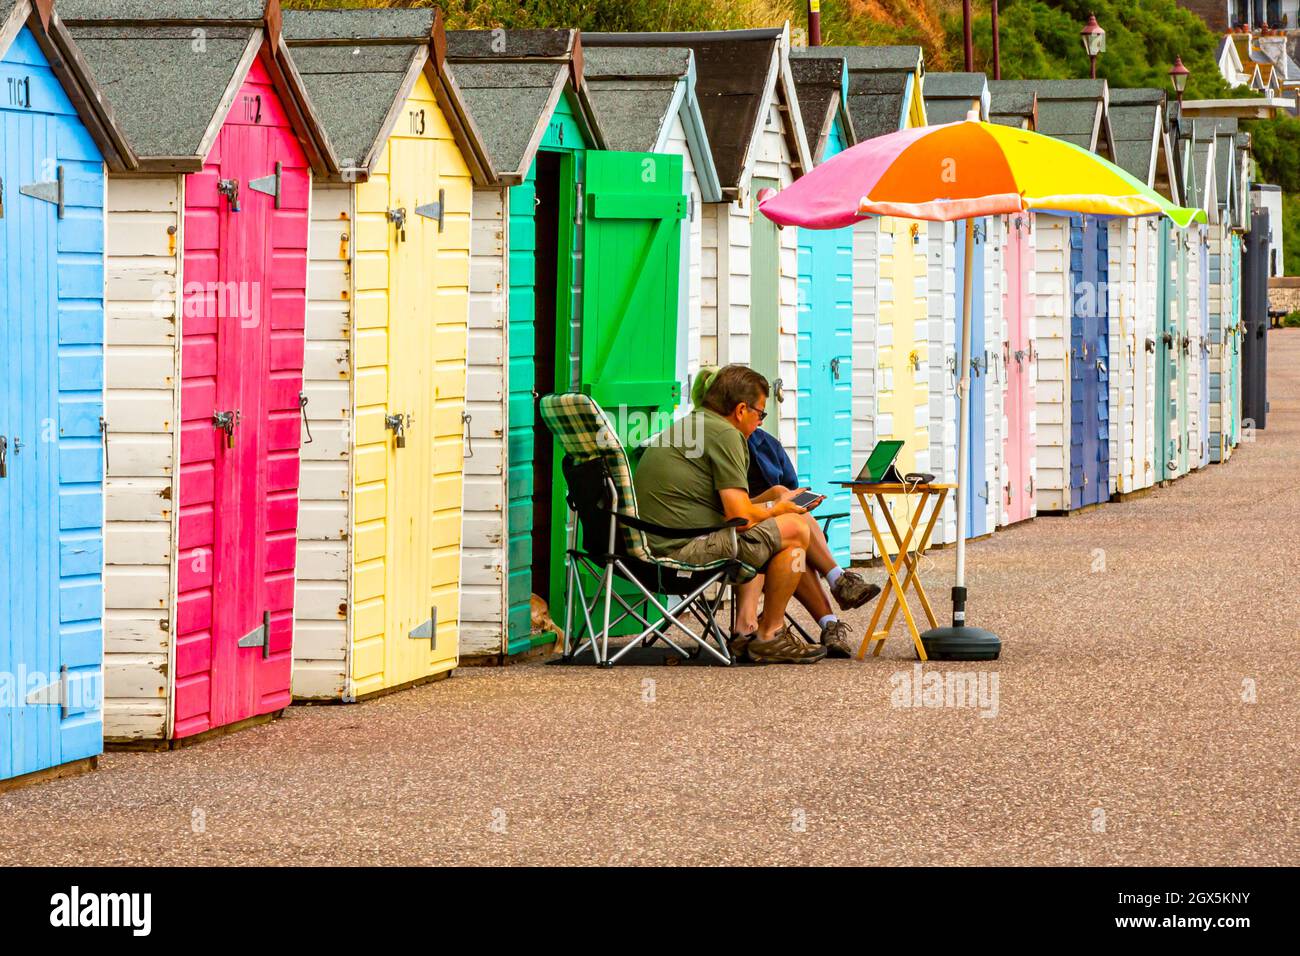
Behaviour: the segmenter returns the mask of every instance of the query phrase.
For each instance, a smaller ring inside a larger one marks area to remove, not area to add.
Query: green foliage
[[[1293,311],[1285,316],[1281,321],[1282,327],[1289,328],[1300,328],[1300,311]]]
[[[1282,197],[1283,243],[1284,260],[1283,265],[1284,274],[1288,276],[1300,276],[1300,195],[1285,192]]]
[[[1252,150],[1259,168],[1260,180],[1278,185],[1287,193],[1300,192],[1300,119],[1284,115],[1268,120],[1251,121],[1245,124],[1252,136]]]
[[[1006,79],[1076,78],[1089,76],[1089,64],[1079,33],[1092,12],[1106,31],[1107,50],[1098,59],[1098,74],[1115,87],[1152,87],[1172,92],[1168,73],[1178,55],[1190,71],[1187,98],[1211,98],[1231,95],[1217,68],[1215,53],[1220,39],[1198,16],[1169,0],[1005,0],[1000,4],[1000,24],[1002,75]],[[977,17],[974,28],[977,68],[992,72],[991,19],[987,10]],[[950,26],[949,44],[962,49],[960,12]]]

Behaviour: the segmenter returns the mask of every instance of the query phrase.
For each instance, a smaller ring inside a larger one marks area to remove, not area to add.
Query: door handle
[[[303,426],[307,436],[303,444],[308,444],[313,443],[313,438],[310,429],[310,424],[307,412],[307,406],[309,402],[309,398],[304,390],[299,392],[299,405],[301,413]]]
[[[1104,375],[1107,371],[1106,365],[1099,358],[1096,362],[1096,368],[1099,374]]]
[[[5,436],[0,436],[0,479],[7,479],[7,457],[8,441]]]
[[[783,403],[785,398],[784,386],[783,379],[778,377],[773,382],[773,396],[778,403]]]
[[[830,367],[834,380],[838,381],[840,377],[840,372],[841,360],[838,356],[831,359],[830,363]]]

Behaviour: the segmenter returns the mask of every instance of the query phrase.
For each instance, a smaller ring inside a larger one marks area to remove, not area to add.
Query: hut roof
[[[807,141],[811,151],[814,164],[821,162],[836,120],[840,120],[847,146],[855,143],[855,132],[847,108],[848,70],[847,63],[841,56],[819,54],[820,48],[806,48],[791,51],[791,69],[800,103],[800,109]]]
[[[766,104],[775,99],[787,109],[786,135],[796,176],[803,174],[810,162],[802,127],[797,96],[783,51],[789,40],[783,28],[753,30],[685,33],[584,33],[584,43],[589,47],[689,47],[693,52],[697,74],[696,89],[718,177],[726,199],[736,198],[751,166],[751,151]]]
[[[590,145],[601,149],[605,144],[583,76],[582,48],[576,30],[505,30],[451,31],[447,32],[447,62],[472,120],[480,133],[498,180],[505,185],[519,184],[526,176],[555,108],[566,91],[574,97],[578,121]]]
[[[59,0],[57,11],[89,69],[102,104],[115,116],[131,155],[126,168],[197,171],[202,165],[243,81],[265,45],[265,61],[279,87],[286,91],[286,110],[316,172],[338,172],[333,151],[280,35],[281,15],[278,0]]]
[[[721,190],[697,94],[693,50],[682,47],[588,47],[584,50],[584,74],[608,147],[622,151],[649,152],[664,151],[676,119],[680,117],[704,202],[720,201]]]
[[[1145,184],[1152,187],[1162,135],[1161,116],[1165,101],[1165,93],[1156,89],[1116,89],[1110,91],[1110,120],[1116,164]]]
[[[955,72],[951,73],[928,73],[924,83],[924,98],[928,123],[933,125],[963,121],[976,101],[980,104],[978,111],[982,120],[988,117],[991,99],[986,75],[981,72]]]
[[[444,61],[446,42],[440,12],[433,8],[320,11],[287,11],[284,16],[284,33],[295,62],[337,154],[343,175],[352,182],[367,179],[421,73],[425,75],[478,184],[484,184],[493,178],[485,148]]]

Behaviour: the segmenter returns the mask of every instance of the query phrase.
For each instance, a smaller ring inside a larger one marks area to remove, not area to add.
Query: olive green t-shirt
[[[747,443],[741,431],[716,413],[705,409],[697,409],[652,439],[642,456],[634,478],[640,517],[644,520],[669,527],[712,527],[726,522],[718,491],[731,488],[747,491],[749,458]],[[648,535],[649,546],[658,554],[668,553],[684,544],[690,537],[670,538]]]

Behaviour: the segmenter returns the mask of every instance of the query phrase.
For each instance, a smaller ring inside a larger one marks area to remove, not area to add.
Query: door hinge
[[[575,225],[582,225],[584,218],[585,188],[583,184],[579,182],[575,184],[575,196],[574,219],[573,221]]]
[[[415,214],[425,218],[435,220],[438,225],[438,230],[441,234],[444,229],[445,203],[445,189],[440,188],[438,192],[438,202],[415,206]]]
[[[25,700],[26,705],[59,705],[61,712],[61,718],[66,719],[70,714],[69,679],[69,669],[67,665],[61,665],[58,678],[42,687],[35,688],[26,695]]]
[[[19,193],[55,205],[57,209],[57,218],[63,220],[65,213],[65,172],[63,164],[56,167],[56,179],[52,181],[44,181],[20,186]]]
[[[264,611],[261,625],[240,638],[236,645],[241,648],[249,648],[262,647],[262,660],[268,660],[270,656],[269,630],[270,626],[270,611]]]
[[[282,162],[276,162],[274,173],[255,179],[251,179],[248,183],[250,190],[274,197],[274,207],[279,210],[282,205]]]
[[[432,605],[430,619],[409,632],[408,638],[414,640],[430,640],[430,650],[434,652],[437,648],[437,607]]]

